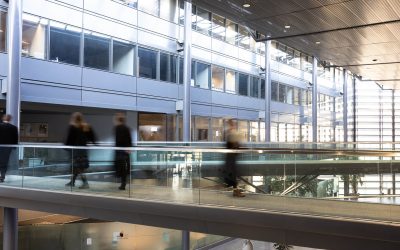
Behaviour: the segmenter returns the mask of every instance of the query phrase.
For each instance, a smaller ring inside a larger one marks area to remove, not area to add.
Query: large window
[[[239,73],[239,95],[242,95],[247,96],[248,94],[248,80],[249,76],[248,75]]]
[[[249,34],[247,30],[244,26],[239,25],[238,32],[238,46],[245,49],[249,49],[250,47],[250,39]]]
[[[50,52],[49,59],[56,62],[61,62],[70,64],[79,65],[80,51],[81,29],[73,26],[67,25],[61,23],[50,21]]]
[[[46,59],[46,31],[48,20],[34,16],[25,14],[23,16],[24,22],[23,20],[22,35],[22,55],[29,56],[42,59]]]
[[[113,1],[121,2],[121,3],[126,5],[132,8],[137,8],[137,0],[115,0]]]
[[[178,15],[179,12],[178,7],[177,0],[160,0],[160,17],[169,21],[177,23]],[[146,1],[148,0],[144,0]]]
[[[196,10],[196,19],[195,24],[196,30],[204,34],[209,35],[211,34],[211,13],[207,11],[197,7]]]
[[[95,34],[91,33],[92,34],[85,34],[84,39],[84,66],[89,67],[105,70],[110,70],[110,42],[111,42],[110,37],[104,36],[99,34]]]
[[[226,41],[229,43],[233,45],[236,45],[237,43],[237,30],[238,25],[235,23],[227,19],[226,20]]]
[[[212,24],[213,22],[212,31],[212,35],[213,37],[221,40],[225,40],[225,30],[226,32],[225,23],[225,18],[215,14],[213,14],[212,17]]]
[[[160,80],[165,81],[172,82],[176,82],[176,63],[177,57],[173,55],[162,53],[160,53]]]
[[[214,141],[219,142],[224,141],[224,124],[223,119],[219,118],[212,118],[212,141]]]
[[[260,93],[261,91],[260,95],[262,99],[265,99],[265,79],[262,78],[261,80]]]
[[[235,71],[231,70],[226,70],[226,86],[225,88],[226,92],[231,93],[236,93],[236,75]]]
[[[196,73],[195,86],[206,89],[209,89],[210,87],[210,82],[211,74],[210,65],[205,64],[203,63],[197,62],[196,65]]]
[[[117,73],[125,74],[130,75],[134,75],[134,69],[135,47],[131,44],[128,43],[124,41],[120,41],[115,39],[113,41],[113,71]]]
[[[194,117],[193,120],[194,120],[193,124],[194,124],[193,128],[194,132],[193,137],[194,141],[208,141],[209,139],[208,132],[209,134],[209,118],[205,117]]]
[[[5,51],[6,49],[6,45],[7,21],[7,13],[3,12],[0,11],[0,51]]]
[[[252,76],[254,77],[251,77],[250,86],[250,95],[251,97],[255,97],[258,98],[259,94],[259,79],[260,78]]]
[[[167,128],[166,119],[166,115],[164,114],[139,113],[139,127],[139,131],[138,140],[141,141],[165,141],[166,139],[166,126]]]
[[[139,47],[138,52],[138,59],[139,59],[138,63],[139,67],[139,76],[142,77],[153,79],[157,79],[157,52],[152,50]]]
[[[219,67],[215,66],[212,66],[212,89],[221,90],[225,89],[224,88],[224,79],[225,73],[224,68]]]
[[[272,81],[271,84],[271,100],[273,101],[277,101],[279,100],[278,95],[278,91],[279,93],[278,89],[279,85],[278,82]]]
[[[286,99],[286,86],[282,84],[279,84],[279,102],[285,103]]]
[[[145,12],[155,16],[159,16],[160,12],[160,6],[159,1],[161,0],[139,0],[139,9]]]

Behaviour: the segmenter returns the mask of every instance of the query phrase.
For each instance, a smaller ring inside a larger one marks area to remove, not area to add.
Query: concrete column
[[[317,106],[318,97],[317,78],[317,58],[313,56],[312,75],[312,85],[313,83],[312,90],[312,135],[313,143],[316,143],[318,140],[318,122],[317,111],[318,113]]]
[[[189,250],[190,248],[190,232],[185,230],[186,231],[182,231],[182,250]]]
[[[344,138],[344,142],[348,142],[348,78],[347,71],[345,68],[343,71],[343,126]]]
[[[191,99],[190,95],[191,83],[191,60],[192,30],[192,26],[191,28],[192,23],[191,19],[192,15],[192,0],[186,0],[184,3],[184,11],[185,15],[184,28],[184,62],[183,67],[184,65],[183,80],[184,89],[183,112],[183,141],[187,142],[191,141]]]
[[[12,208],[4,208],[3,229],[3,249],[6,250],[18,250],[18,209]]]
[[[267,143],[271,142],[271,41],[266,41],[265,44],[265,142]]]

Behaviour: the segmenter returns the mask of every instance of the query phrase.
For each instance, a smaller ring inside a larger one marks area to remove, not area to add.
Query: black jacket
[[[114,127],[115,139],[115,146],[118,147],[131,147],[132,145],[132,141],[130,128],[128,126],[124,125],[118,125]]]
[[[0,144],[5,145],[11,145],[18,144],[18,128],[15,126],[9,123],[5,123],[1,122],[0,125]]]

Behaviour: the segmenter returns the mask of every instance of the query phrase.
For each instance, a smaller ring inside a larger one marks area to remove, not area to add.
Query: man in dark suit
[[[0,124],[0,170],[1,174],[0,178],[0,182],[4,182],[5,176],[6,173],[11,152],[13,148],[8,146],[9,145],[14,145],[18,144],[18,128],[10,123],[12,116],[8,114],[4,115],[3,116],[2,121]]]

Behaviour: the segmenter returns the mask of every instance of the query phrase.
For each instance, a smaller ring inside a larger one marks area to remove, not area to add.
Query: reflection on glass
[[[212,118],[212,140],[216,142],[220,142],[224,141],[224,126],[223,119],[221,118]]]
[[[50,24],[50,54],[49,56],[50,60],[57,62],[61,62],[70,64],[79,65],[81,32],[81,29],[71,26],[51,21]]]
[[[261,84],[260,89],[261,93],[259,94],[261,94],[261,98],[264,99],[265,99],[265,79],[262,78],[261,80]]]
[[[121,41],[114,40],[113,43],[113,71],[117,73],[125,74],[130,75],[134,75],[134,61],[135,47],[132,45],[128,43]]]
[[[6,42],[7,24],[7,13],[0,11],[0,51],[4,52],[5,50],[6,52]]]
[[[226,87],[226,92],[231,93],[236,93],[236,75],[235,71],[231,70],[226,70],[226,84],[225,89]]]
[[[140,113],[139,114],[138,121],[139,127],[138,132],[139,130],[138,139],[140,141],[165,141],[166,139],[166,116],[167,115],[163,114]]]
[[[286,91],[287,91],[286,98],[286,103],[289,104],[293,104],[294,94],[294,88],[290,86],[287,86]]]
[[[239,26],[235,23],[227,19],[226,20],[226,41],[229,43],[233,45],[236,45],[237,43],[237,34],[238,36],[237,29],[238,29],[237,26]]]
[[[238,132],[240,136],[242,142],[248,142],[249,140],[248,122],[249,121],[243,121],[239,120],[237,124],[238,128]]]
[[[132,8],[137,8],[137,0],[116,0]]]
[[[139,3],[139,10],[143,10],[142,11],[155,16],[159,16],[160,10],[160,5],[159,1],[161,0],[140,0]]]
[[[160,3],[160,18],[162,18],[172,22],[177,23],[178,15],[178,7],[177,0],[161,0]]]
[[[255,97],[258,98],[259,92],[259,79],[260,78],[252,76],[254,77],[251,77],[250,86],[250,95],[251,97]]]
[[[274,81],[272,81],[271,84],[271,100],[273,101],[277,101],[279,100],[278,95],[278,86],[279,86],[278,82]]]
[[[207,11],[197,7],[197,12],[196,27],[197,31],[198,31],[206,35],[211,35],[211,13]]]
[[[210,88],[210,84],[211,74],[210,65],[209,65],[202,63],[198,62],[197,61],[195,86],[206,89],[208,89]]]
[[[259,140],[259,126],[258,122],[251,121],[250,124],[250,136],[249,141],[252,142],[258,142]]]
[[[98,35],[92,34],[85,34],[84,39],[84,66],[89,67],[106,70],[109,70],[110,42],[110,38]]]
[[[224,68],[215,66],[213,64],[212,69],[212,89],[221,90],[223,90],[224,86],[224,77],[225,75]]]
[[[43,19],[39,20],[38,16],[36,22],[27,21],[29,20],[24,20],[22,30],[22,55],[29,56],[42,59],[46,59],[46,46],[45,48],[46,40],[46,28],[49,20]],[[29,15],[23,15],[26,19]],[[30,16],[28,17],[32,17],[37,18],[34,16]]]
[[[143,77],[152,79],[156,79],[157,77],[157,52],[152,50],[139,47],[138,51],[139,77]]]
[[[162,53],[160,55],[160,80],[165,81],[172,82],[176,82],[176,63],[177,57],[173,55]]]
[[[209,122],[209,118],[204,117],[200,117],[196,116],[197,117],[194,117],[194,140],[197,141],[208,141]]]
[[[250,38],[249,33],[245,27],[240,25],[238,27],[238,46],[245,49],[249,49],[250,47]]]
[[[296,105],[300,105],[300,100],[299,96],[300,92],[300,89],[296,88],[294,88],[294,103],[292,104]]]
[[[285,103],[286,99],[286,86],[282,84],[279,84],[279,102]]]
[[[212,17],[212,35],[213,37],[221,40],[225,40],[225,30],[226,32],[225,23],[225,18],[215,14],[213,14]]]
[[[245,74],[240,73],[238,74],[239,76],[239,95],[242,95],[247,96],[248,94],[248,80],[249,76]]]

